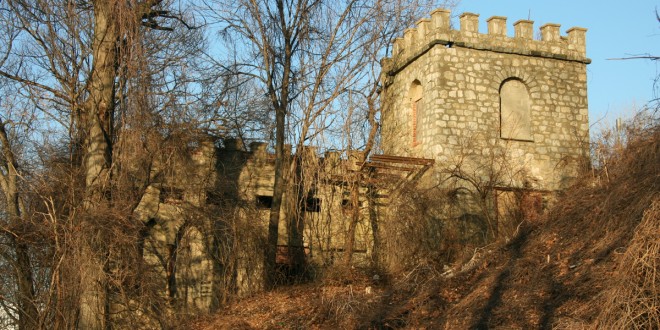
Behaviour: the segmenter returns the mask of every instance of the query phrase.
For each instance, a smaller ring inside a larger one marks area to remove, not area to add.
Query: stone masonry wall
[[[509,181],[514,185],[531,185],[536,189],[553,190],[564,188],[578,169],[580,159],[588,154],[588,128],[586,66],[590,61],[586,56],[585,38],[586,30],[581,28],[570,28],[567,36],[561,36],[558,24],[546,24],[540,28],[541,40],[534,40],[532,21],[520,20],[513,24],[514,37],[507,36],[506,18],[497,16],[488,19],[488,34],[478,32],[479,19],[477,14],[465,13],[460,16],[460,30],[450,29],[450,12],[441,9],[433,12],[430,19],[421,19],[415,28],[405,30],[404,37],[394,42],[392,58],[384,58],[382,80],[383,86],[382,143],[385,154],[419,157],[436,159],[436,172],[444,167],[450,167],[461,161],[466,154],[486,162],[487,158],[500,157],[511,164]],[[527,121],[514,111],[513,118],[503,118],[508,104],[529,109]],[[520,87],[511,92],[501,87],[508,81],[515,81]],[[518,124],[521,134],[510,134],[504,131]],[[525,183],[513,177],[513,173],[525,172]],[[483,164],[461,164],[477,171]]]
[[[353,154],[342,160],[340,152],[327,152],[321,158],[313,147],[305,147],[301,153],[302,181],[293,185],[294,178],[287,178],[290,183],[285,192],[280,222],[278,246],[303,245],[309,261],[322,265],[341,257],[345,242],[345,238],[351,210],[346,180],[350,177],[348,172],[355,169],[358,156]],[[229,191],[225,186],[221,189],[226,191],[225,195],[242,200],[240,207],[247,209],[257,207],[256,212],[251,215],[254,219],[254,223],[266,230],[270,211],[269,207],[259,206],[258,197],[272,197],[274,180],[274,154],[267,153],[266,144],[253,142],[250,146],[250,151],[244,151],[233,148],[225,148],[218,151],[219,163],[226,167],[233,162],[236,173],[220,173],[221,182],[230,183],[239,189]],[[356,251],[366,253],[370,248],[368,240],[370,227],[362,218],[358,225],[355,244]],[[298,216],[304,218],[304,224],[300,225],[301,233],[290,233],[294,228],[289,228],[288,223]],[[302,189],[303,205],[295,205],[293,186]],[[239,162],[232,161],[239,153],[244,160]],[[292,242],[292,235],[298,236],[303,241]],[[287,170],[293,157],[286,159]],[[302,209],[304,212],[296,212],[295,209]]]

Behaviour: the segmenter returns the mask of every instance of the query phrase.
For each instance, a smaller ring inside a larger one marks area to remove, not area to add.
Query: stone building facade
[[[215,150],[215,140],[209,137],[196,138],[190,145],[165,147],[155,160],[150,173],[150,184],[146,188],[141,200],[134,213],[135,218],[145,225],[139,241],[143,260],[144,277],[151,277],[160,289],[160,294],[170,307],[180,312],[192,312],[207,309],[219,303],[213,293],[218,290],[217,275],[223,270],[219,266],[218,252],[213,250],[218,238],[215,234],[218,223],[212,215],[218,211],[217,206],[209,200],[209,193],[214,191],[219,178],[217,169],[218,163]]]
[[[450,172],[460,166],[462,171],[484,179],[497,166],[499,185],[551,191],[566,187],[588,153],[587,64],[591,62],[586,56],[585,29],[575,27],[568,30],[566,36],[560,36],[560,25],[547,23],[540,28],[540,40],[534,39],[533,21],[519,20],[513,24],[514,36],[507,35],[507,18],[498,16],[488,18],[488,33],[479,33],[479,15],[464,12],[460,17],[460,29],[451,28],[449,10],[438,9],[431,13],[431,17],[419,20],[416,27],[406,30],[403,37],[395,40],[392,57],[382,60],[382,147],[385,154],[436,159],[436,171],[444,169]]]
[[[146,273],[153,277],[161,289],[160,294],[169,305],[170,311],[181,313],[212,310],[221,305],[224,300],[233,296],[244,296],[262,290],[264,282],[263,266],[274,180],[274,154],[268,152],[266,143],[254,142],[247,147],[238,139],[219,139],[207,136],[193,139],[191,146],[169,149],[157,158],[152,169],[150,182],[134,214],[145,226],[141,244]],[[343,158],[340,152],[327,152],[322,156],[317,155],[315,149],[307,147],[292,156],[289,145],[289,156],[285,161],[288,184],[284,194],[279,226],[277,262],[283,283],[290,273],[302,273],[291,269],[296,266],[293,256],[298,251],[303,257],[303,266],[308,272],[344,259],[348,234],[352,232],[351,255],[354,262],[364,264],[372,253],[373,237],[366,209],[377,210],[377,205],[367,209],[364,191],[358,180],[361,170],[362,153],[354,152]],[[296,174],[288,172],[297,161]]]
[[[323,155],[318,155],[315,148],[307,147],[293,155],[288,145],[288,157],[285,161],[285,178],[288,183],[284,193],[279,225],[277,262],[283,275],[294,272],[290,267],[295,267],[294,254],[299,253],[305,256],[305,264],[319,266],[328,265],[342,258],[353,208],[351,197],[352,186],[356,184],[354,177],[359,171],[358,161],[362,159],[361,153],[356,152],[342,158],[340,152],[327,152]],[[234,233],[242,236],[234,251],[241,257],[236,260],[235,278],[236,292],[241,296],[261,287],[263,280],[262,266],[264,262],[263,255],[273,193],[275,155],[269,152],[265,143],[253,142],[246,148],[240,140],[224,139],[222,148],[216,150],[219,180],[216,190],[224,204],[222,212],[239,215],[233,219],[222,219],[236,225]],[[371,248],[368,222],[360,221],[355,226],[354,252],[358,260],[366,258]],[[365,200],[358,195],[358,203]],[[246,229],[250,235],[243,234]]]

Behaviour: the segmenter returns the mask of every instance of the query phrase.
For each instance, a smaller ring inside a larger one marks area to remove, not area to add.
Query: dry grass
[[[642,221],[638,227],[632,240],[618,266],[619,271],[613,280],[613,284],[606,294],[607,300],[598,319],[599,323],[613,329],[660,329],[660,199],[659,197],[645,213]]]
[[[371,322],[379,318],[379,314],[383,309],[383,297],[387,296],[382,286],[374,283],[372,278],[355,270],[346,270],[345,275],[333,274],[319,283],[298,285],[282,287],[272,291],[246,298],[231,305],[220,313],[210,318],[198,320],[194,325],[182,324],[182,329],[248,329],[348,329],[371,328]]]

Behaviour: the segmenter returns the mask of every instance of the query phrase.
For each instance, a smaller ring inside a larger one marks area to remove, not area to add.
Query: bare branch
[[[61,99],[69,102],[71,101],[66,95],[59,91],[53,88],[43,84],[11,74],[3,70],[0,70],[0,76],[3,76],[7,78],[21,83],[27,85],[49,92],[55,96]]]
[[[656,60],[660,60],[660,56],[644,55],[638,55],[640,56],[635,56],[619,58],[609,58],[606,60],[629,60],[644,59],[656,61]]]

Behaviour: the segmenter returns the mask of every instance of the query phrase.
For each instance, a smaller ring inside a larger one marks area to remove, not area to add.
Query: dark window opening
[[[409,91],[409,95],[411,104],[411,111],[412,145],[415,146],[420,144],[421,130],[424,117],[424,106],[422,98],[423,98],[423,91],[422,86],[419,80],[415,80],[412,84]]]
[[[273,198],[274,197],[270,196],[257,195],[256,198],[256,205],[258,209],[270,209],[272,206]]]
[[[308,212],[320,212],[321,208],[321,200],[318,198],[316,198],[311,197],[306,199],[305,207],[305,211]]]

